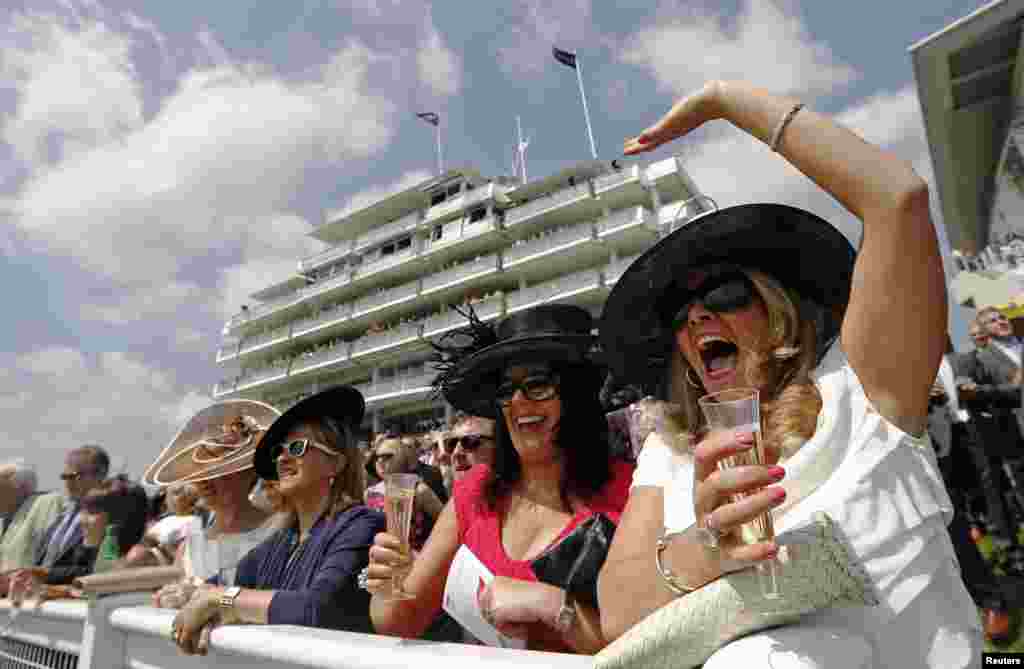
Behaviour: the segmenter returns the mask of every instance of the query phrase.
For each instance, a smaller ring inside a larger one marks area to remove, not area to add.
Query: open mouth
[[[719,335],[705,335],[698,338],[697,349],[701,357],[705,370],[706,376],[715,380],[719,379],[735,370],[738,358],[739,349],[734,343]]]
[[[546,423],[546,417],[539,415],[529,415],[516,418],[515,423],[518,430],[522,432],[535,432],[542,431],[544,426]]]

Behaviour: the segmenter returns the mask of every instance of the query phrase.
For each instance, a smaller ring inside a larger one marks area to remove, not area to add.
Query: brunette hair
[[[764,389],[761,395],[761,414],[763,418],[763,442],[768,450],[774,449],[783,457],[790,456],[814,434],[822,404],[821,396],[811,377],[817,362],[817,330],[813,320],[803,315],[798,307],[801,299],[772,277],[759,271],[743,270],[764,303],[768,316],[769,336],[767,341],[759,342],[754,350],[747,350],[750,362],[738,371],[750,386]],[[707,427],[696,400],[705,393],[703,387],[694,387],[692,378],[696,376],[680,351],[673,337],[666,387],[666,399],[681,406],[680,428],[689,436],[683,443],[693,443]]]
[[[133,546],[141,541],[145,530],[149,505],[146,492],[140,485],[132,483],[123,475],[104,481],[101,485],[84,496],[81,503],[83,508],[94,513],[106,513],[109,523],[118,525],[117,536],[119,551],[123,556]]]
[[[343,469],[337,473],[329,491],[329,502],[326,513],[332,515],[339,513],[351,507],[362,503],[365,486],[365,475],[362,464],[362,455],[359,450],[353,431],[348,424],[324,416],[304,420],[300,423],[309,429],[316,439],[346,459]]]
[[[588,365],[561,364],[552,366],[552,371],[559,376],[559,396],[561,403],[561,418],[557,427],[556,443],[564,459],[559,491],[562,502],[569,509],[571,495],[588,499],[600,492],[611,478],[610,450],[607,424],[598,396],[602,383],[599,371]],[[495,426],[495,460],[491,477],[484,489],[484,500],[491,509],[495,509],[498,503],[522,477],[521,461],[512,443],[508,428],[499,404]]]

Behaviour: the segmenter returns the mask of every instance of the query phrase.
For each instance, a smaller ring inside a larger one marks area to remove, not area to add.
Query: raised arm
[[[854,272],[849,305],[842,326],[841,343],[870,400],[881,414],[906,432],[917,434],[924,429],[929,393],[946,341],[947,299],[937,236],[930,220],[927,185],[906,162],[868,142],[825,116],[805,108],[793,117],[777,145],[780,154],[863,222],[863,237]],[[777,96],[742,82],[711,82],[700,93],[680,101],[667,115],[636,139],[626,141],[627,154],[651,149],[714,119],[723,119],[765,142],[798,100]]]

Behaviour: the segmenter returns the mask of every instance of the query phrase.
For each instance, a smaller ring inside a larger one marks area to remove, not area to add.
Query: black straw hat
[[[278,478],[275,455],[276,448],[285,438],[290,430],[303,421],[309,419],[329,418],[341,423],[357,426],[362,420],[365,409],[365,401],[359,390],[347,385],[340,385],[329,388],[302,400],[291,407],[277,418],[268,428],[255,452],[254,467],[260,478],[274,480]]]
[[[605,304],[600,321],[600,337],[605,360],[622,383],[638,383],[650,392],[656,392],[664,380],[673,343],[672,318],[689,297],[689,284],[695,271],[716,264],[728,264],[764,272],[798,295],[802,317],[814,319],[817,330],[817,354],[820,359],[838,335],[849,294],[856,253],[848,240],[832,225],[810,212],[782,204],[748,204],[718,210],[702,215],[657,243],[629,266],[616,283]]]
[[[501,370],[509,366],[526,362],[540,362],[595,366],[592,352],[597,340],[593,335],[594,322],[589,312],[579,306],[556,304],[533,307],[507,317],[495,327],[480,321],[471,310],[465,314],[470,322],[468,326],[447,335],[434,348],[440,355],[435,364],[443,371],[434,380],[434,387],[453,407],[473,415],[494,418],[497,413],[495,402]]]

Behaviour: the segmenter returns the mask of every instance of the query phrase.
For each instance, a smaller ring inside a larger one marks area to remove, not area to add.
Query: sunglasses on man
[[[559,389],[559,380],[557,376],[551,375],[536,375],[527,378],[518,383],[512,382],[503,384],[497,389],[496,400],[505,406],[511,402],[516,392],[521,390],[525,398],[532,401],[543,401],[551,399],[557,396]]]
[[[63,481],[77,481],[85,476],[94,474],[94,472],[85,473],[81,472],[68,472],[60,474],[60,479]]]
[[[472,435],[465,435],[458,437],[450,437],[443,440],[443,447],[446,454],[452,454],[460,444],[463,450],[470,453],[476,451],[483,445],[485,441],[493,441],[493,437],[487,435],[476,434]]]
[[[682,305],[677,310],[671,322],[673,331],[677,331],[687,325],[690,310],[698,302],[702,303],[705,309],[715,314],[732,313],[748,307],[753,303],[756,290],[750,279],[738,268],[728,266],[711,269],[697,287],[688,291]]]
[[[289,457],[295,459],[302,458],[310,447],[315,448],[328,455],[334,457],[338,455],[335,451],[324,445],[307,438],[303,438],[280,444],[272,450],[272,459],[277,460],[282,454],[287,453]]]

